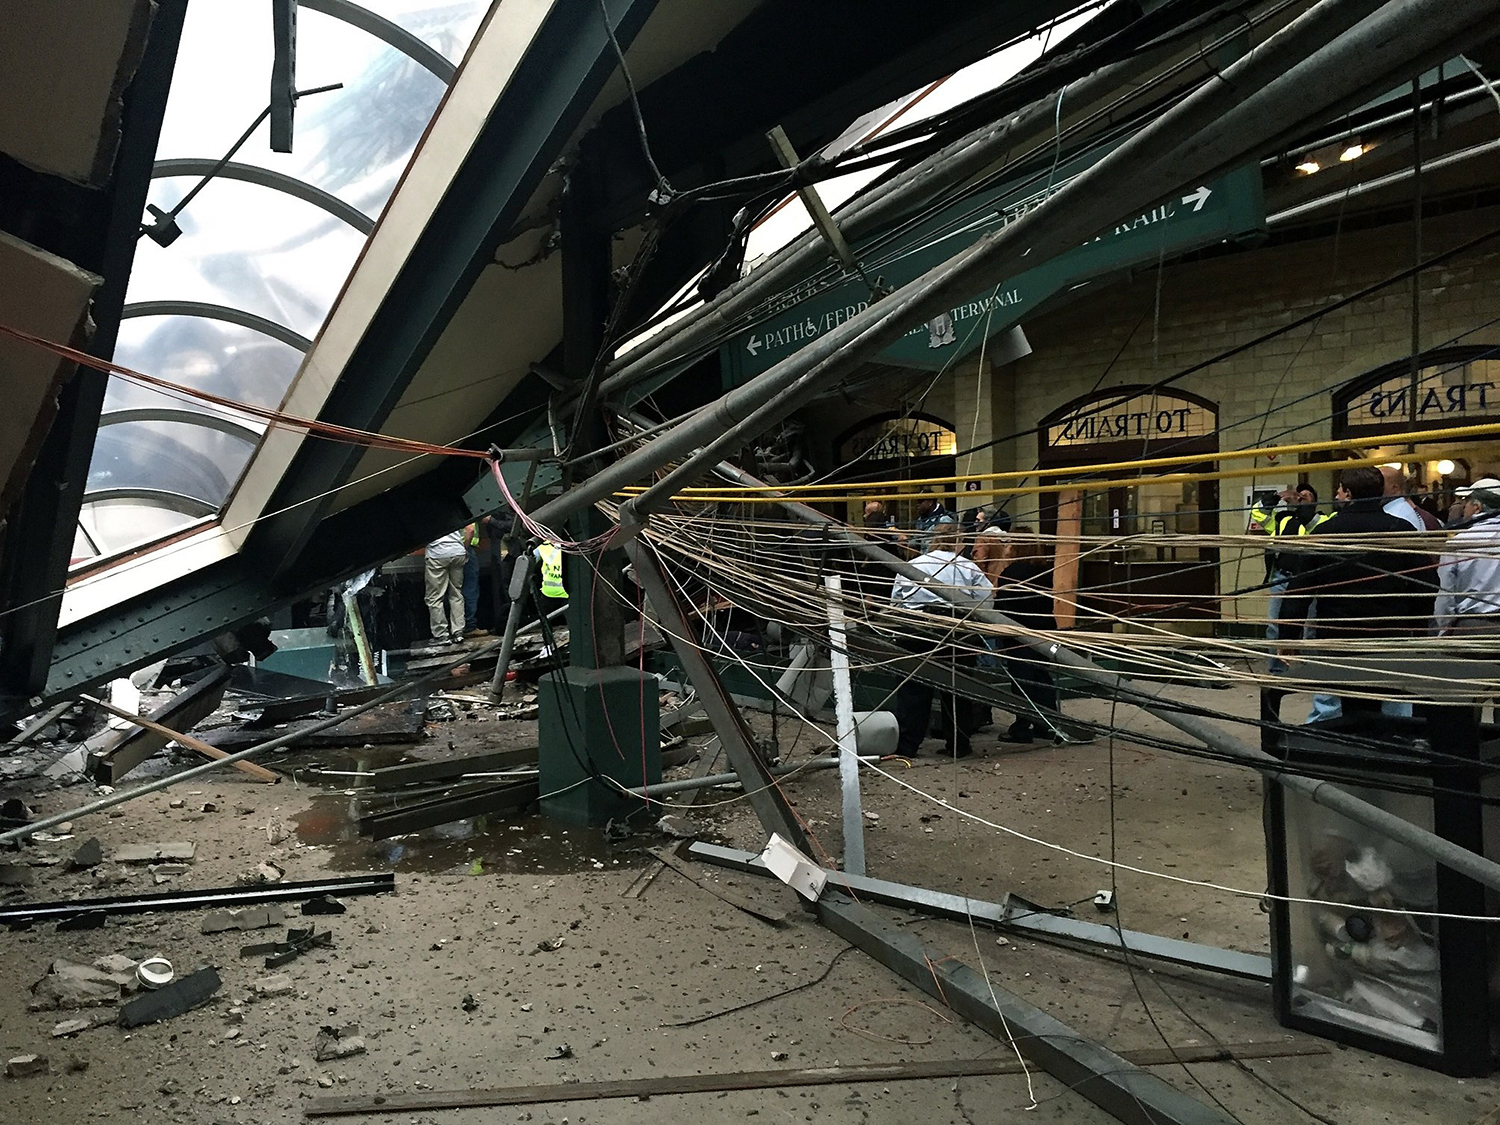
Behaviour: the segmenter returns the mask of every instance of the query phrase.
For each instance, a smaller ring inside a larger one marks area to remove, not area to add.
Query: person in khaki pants
[[[456,530],[429,543],[425,550],[425,600],[429,613],[430,629],[433,640],[438,643],[455,643],[462,640],[466,625],[464,615],[463,577],[467,553],[466,544],[471,532],[470,526]]]

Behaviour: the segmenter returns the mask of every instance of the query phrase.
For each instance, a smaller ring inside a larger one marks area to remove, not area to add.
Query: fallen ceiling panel
[[[6,5],[0,47],[0,150],[31,168],[80,183],[101,184],[109,177],[120,141],[121,95],[142,57],[153,8],[149,0],[116,0],[88,5],[87,17],[72,0],[28,0]]]
[[[66,261],[0,231],[0,322],[49,339],[65,341],[78,347],[85,340],[88,303],[101,279]],[[6,411],[0,412],[0,514],[7,513],[17,497],[55,414],[58,394],[73,365],[11,339],[0,339],[0,377],[7,389]]]

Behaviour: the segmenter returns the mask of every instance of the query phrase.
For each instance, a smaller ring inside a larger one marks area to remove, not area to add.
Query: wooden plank
[[[224,751],[185,733],[176,731],[143,716],[134,714],[92,697],[83,696],[110,713],[125,719],[136,725],[175,741],[189,749],[211,759],[219,760],[230,756]],[[280,779],[279,775],[252,762],[241,761],[233,764],[234,768],[259,781],[275,785]]]
[[[1013,1055],[963,1060],[939,1060],[689,1075],[442,1091],[423,1091],[411,1094],[331,1096],[312,1099],[303,1110],[308,1117],[402,1113],[442,1109],[524,1105],[730,1091],[1019,1074],[1024,1070]],[[1186,1046],[1121,1052],[1126,1060],[1138,1066],[1157,1066],[1328,1054],[1330,1048],[1320,1043],[1279,1042],[1251,1043],[1216,1046]]]
[[[1082,493],[1075,489],[1066,489],[1058,492],[1056,527],[1056,549],[1053,574],[1054,600],[1054,614],[1060,629],[1072,629],[1076,620],[1080,550],[1078,538],[1081,533],[1082,507]]]
[[[785,924],[788,916],[786,912],[762,907],[728,889],[716,885],[710,880],[703,878],[689,865],[680,859],[668,848],[652,849],[652,854],[662,863],[695,884],[729,904],[770,924],[779,926]]]
[[[131,727],[115,733],[112,744],[92,754],[86,768],[91,777],[106,784],[117,785],[125,774],[154,755],[172,740],[168,737],[139,723],[134,713],[130,713]],[[190,729],[214,712],[222,700],[229,673],[226,666],[221,665],[149,712],[148,717],[163,728]]]
[[[496,772],[537,764],[538,759],[538,747],[529,747],[512,750],[490,752],[454,758],[427,760],[379,768],[372,771],[367,783],[369,787],[378,790],[390,790],[408,785],[447,780],[471,773]]]

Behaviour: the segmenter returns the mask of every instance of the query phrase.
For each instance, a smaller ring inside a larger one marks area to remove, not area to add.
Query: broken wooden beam
[[[188,734],[172,729],[153,719],[130,713],[105,702],[85,696],[89,700],[110,713],[122,718],[155,735],[156,740],[149,753],[173,741],[209,759],[218,760],[228,757],[227,752]],[[234,768],[259,781],[275,785],[280,779],[279,775],[254,763],[242,761],[234,763]],[[116,757],[128,742],[118,747],[107,756],[111,769],[111,777],[115,779],[151,754],[132,755],[129,759],[116,762]],[[209,708],[210,713],[217,704],[216,700]]]

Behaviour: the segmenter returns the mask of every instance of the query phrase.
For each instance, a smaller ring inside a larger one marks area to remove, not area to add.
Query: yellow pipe
[[[1043,485],[984,489],[959,492],[929,492],[920,495],[934,499],[954,499],[1069,491],[1103,491],[1116,487],[1144,484],[1170,483],[1265,476],[1269,471],[1264,468],[1242,468],[1206,473],[1186,473],[1080,482],[1062,482]],[[676,494],[675,499],[698,503],[770,504],[783,497],[747,490],[743,492],[723,492],[708,494],[683,492]],[[852,503],[872,500],[891,501],[912,500],[917,494],[910,491],[886,494],[799,495],[795,498],[802,503]],[[1330,469],[1385,464],[1384,460],[1365,458],[1326,463]]]
[[[828,483],[816,485],[767,486],[762,489],[746,489],[747,492],[780,492],[788,494],[815,491],[843,491],[864,488],[953,484],[976,480],[1000,480],[1050,476],[1070,476],[1101,472],[1180,465],[1254,457],[1279,456],[1344,449],[1456,440],[1500,434],[1500,423],[1485,423],[1442,429],[1234,450],[1116,462],[904,480]],[[724,487],[697,486],[683,490],[678,495],[689,496],[699,493],[719,495],[725,491]],[[1353,465],[1353,460],[1292,466],[1301,471]],[[1287,467],[1269,467],[1260,471],[1266,473],[1285,471]],[[630,486],[626,492],[645,491],[641,486]]]

